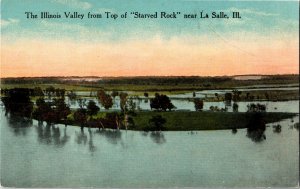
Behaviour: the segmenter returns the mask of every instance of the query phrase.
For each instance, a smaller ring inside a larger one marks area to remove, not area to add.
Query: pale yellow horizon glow
[[[184,38],[173,38],[169,40],[164,40],[159,37],[155,37],[151,39],[130,40],[121,42],[91,43],[83,43],[65,40],[58,41],[52,40],[19,40],[15,42],[2,44],[1,51],[1,77],[32,77],[55,76],[168,76],[211,76],[234,75],[259,74],[269,75],[270,74],[299,74],[299,42],[291,37],[285,38],[276,37],[253,39],[232,39],[225,41],[215,39],[186,37]]]

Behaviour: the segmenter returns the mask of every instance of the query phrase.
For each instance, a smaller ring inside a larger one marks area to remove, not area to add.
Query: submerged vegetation
[[[118,95],[120,98],[121,111],[101,111],[95,102],[91,100],[86,103],[86,99],[76,98],[80,108],[74,109],[70,109],[65,100],[65,92],[54,88],[50,88],[44,91],[45,96],[41,94],[34,102],[30,100],[37,94],[35,91],[41,91],[38,88],[34,90],[23,88],[14,88],[6,91],[5,95],[1,99],[5,107],[6,114],[16,115],[35,119],[42,123],[43,122],[50,124],[61,123],[67,125],[77,125],[81,127],[90,127],[102,129],[108,128],[115,129],[125,129],[150,131],[179,130],[203,130],[226,129],[248,128],[250,138],[252,129],[256,131],[258,125],[262,132],[264,129],[260,126],[268,123],[275,122],[286,118],[290,118],[296,115],[295,113],[276,113],[266,112],[266,108],[264,105],[251,103],[248,107],[248,112],[241,113],[236,110],[239,108],[234,105],[234,112],[230,112],[218,111],[218,109],[210,108],[214,111],[202,111],[204,102],[200,99],[194,99],[195,111],[171,111],[175,108],[168,96],[157,93],[154,98],[150,98],[150,105],[153,111],[144,111],[138,110],[136,105],[128,94],[122,92],[114,95],[114,97],[102,90],[98,92],[99,103],[103,105],[105,109],[109,109],[113,104],[113,99]],[[227,101],[233,100],[228,98]]]
[[[5,108],[6,115],[10,114],[37,120],[42,123],[52,124],[61,123],[67,125],[76,125],[82,127],[93,127],[101,129],[107,128],[152,131],[175,130],[198,130],[231,129],[234,134],[238,128],[248,128],[251,137],[251,125],[261,125],[254,121],[260,120],[264,124],[278,121],[285,118],[293,117],[297,113],[275,113],[267,112],[267,107],[263,104],[256,102],[261,100],[268,101],[299,99],[299,90],[259,90],[261,85],[272,85],[276,86],[289,84],[293,86],[298,86],[299,75],[280,75],[278,76],[264,76],[257,80],[243,80],[232,77],[154,77],[100,78],[94,77],[87,80],[80,78],[13,78],[3,78],[1,86],[1,99]],[[178,99],[194,103],[194,111],[184,111],[179,107],[175,107],[172,102],[176,97],[169,97],[169,94],[175,94],[181,91],[189,91],[191,96]],[[211,90],[227,89],[226,93],[213,93],[200,96],[194,90]],[[242,100],[249,102],[248,112],[239,112],[239,104]],[[149,111],[142,110],[139,104],[142,100],[149,103]],[[212,105],[208,108],[206,102],[221,102],[225,104],[224,108]],[[250,91],[242,91],[237,87],[248,87],[254,89]],[[69,104],[76,103],[79,107],[71,109]],[[97,102],[89,100],[85,97],[93,97]],[[111,110],[114,105],[119,110]],[[229,107],[233,112],[227,112]],[[273,128],[277,132],[280,128]],[[21,85],[26,87],[20,89]],[[79,90],[85,92],[80,94]]]

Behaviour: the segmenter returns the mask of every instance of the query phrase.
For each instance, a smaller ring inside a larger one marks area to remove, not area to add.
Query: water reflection
[[[273,132],[276,133],[281,133],[281,125],[277,124],[279,125],[274,125],[273,128]]]
[[[91,129],[90,128],[88,129],[89,135],[89,143],[88,141],[89,147],[89,151],[93,153],[94,152],[96,151],[96,146],[94,144],[93,139],[93,135]]]
[[[238,130],[235,128],[232,129],[232,134],[236,134]]]
[[[70,136],[67,135],[66,128],[64,128],[63,134],[61,137],[61,132],[59,126],[47,124],[45,127],[42,123],[38,123],[38,124],[36,127],[37,134],[38,138],[38,141],[42,144],[46,144],[48,145],[53,144],[58,147],[63,147],[69,140]]]
[[[161,131],[141,131],[140,134],[145,137],[149,136],[154,143],[158,144],[162,144],[166,143],[166,139],[163,132]],[[187,133],[190,134],[190,132]]]
[[[80,132],[75,131],[76,138],[75,139],[75,140],[77,144],[81,144],[86,145],[87,141],[87,135],[84,133],[84,129],[81,129]]]
[[[118,144],[118,142],[120,142],[122,138],[122,132],[119,130],[105,129],[102,129],[98,130],[94,133],[100,134],[98,135],[104,136],[107,140],[109,142],[112,144]]]
[[[16,136],[20,136],[18,135],[25,136],[27,133],[27,128],[31,127],[32,125],[32,120],[26,118],[15,116],[8,115],[6,116],[7,118],[9,127],[12,128],[13,131]]]
[[[246,136],[250,138],[253,142],[261,142],[267,139],[264,132],[265,132],[266,128],[266,126],[262,118],[262,115],[258,113],[255,113],[251,118],[248,124],[247,125],[247,134]]]
[[[163,132],[157,131],[152,131],[150,135],[150,137],[153,141],[154,142],[158,144],[162,144],[166,142],[165,136],[164,136]]]
[[[294,124],[294,128],[299,131],[299,122]]]

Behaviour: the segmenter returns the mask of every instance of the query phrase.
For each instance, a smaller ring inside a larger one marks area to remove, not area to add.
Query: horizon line
[[[85,76],[28,76],[6,77],[1,77],[0,75],[0,79],[4,79],[21,78],[128,78],[155,77],[229,77],[248,76],[275,76],[294,75],[299,75],[299,73],[283,73],[279,74],[248,74],[230,75],[213,75],[215,76],[209,75],[144,75],[126,76]]]

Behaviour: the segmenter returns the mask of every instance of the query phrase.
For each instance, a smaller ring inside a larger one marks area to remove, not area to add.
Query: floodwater
[[[275,101],[277,102],[269,101],[255,101],[237,102],[238,106],[239,106],[238,111],[241,112],[247,112],[248,108],[246,106],[252,103],[258,103],[266,105],[267,110],[265,111],[270,112],[299,112],[299,100],[291,100],[289,101]],[[173,103],[176,108],[176,110],[184,110],[195,111],[194,101],[189,101],[185,99],[172,99],[171,102]],[[229,112],[233,112],[232,107],[233,101],[229,106],[223,102],[204,102],[203,110],[210,110],[210,106],[215,106],[219,108],[220,109],[227,107],[227,111]],[[150,110],[150,99],[134,99],[136,106],[142,110]],[[110,110],[120,110],[120,101],[119,97],[117,97],[113,100],[114,104]],[[70,108],[73,109],[79,108],[77,101],[70,101],[67,97],[66,99],[66,103],[69,104]],[[90,99],[96,102],[97,106],[101,107],[100,108],[100,111],[106,111],[103,106],[99,103],[97,99],[93,97],[85,97],[87,103]]]
[[[257,140],[244,129],[239,129],[235,134],[230,130],[204,131],[192,131],[149,133],[134,131],[121,131],[90,129],[85,128],[82,132],[79,127],[56,125],[51,126],[40,125],[35,121],[27,121],[22,119],[6,116],[1,110],[1,182],[2,186],[19,187],[216,187],[220,186],[227,187],[286,186],[297,186],[299,177],[299,131],[292,126],[299,121],[299,116],[276,123],[267,126],[262,140]],[[273,125],[281,124],[281,130],[275,132]]]

